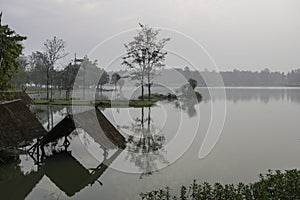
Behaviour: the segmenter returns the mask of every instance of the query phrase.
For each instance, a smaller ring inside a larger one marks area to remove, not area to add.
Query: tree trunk
[[[47,95],[46,99],[49,100],[49,67],[47,70],[47,80],[46,87]]]
[[[144,100],[144,85],[143,78],[142,76],[141,85],[141,100]]]
[[[144,100],[144,85],[142,83],[141,88],[141,100]]]
[[[151,88],[150,77],[148,74],[148,101],[151,101]]]
[[[50,90],[50,101],[52,101],[53,95],[53,91],[52,87],[53,89],[53,84],[52,73],[50,73],[50,87],[51,85]]]
[[[151,108],[149,105],[148,110],[148,129],[150,133],[151,118]]]

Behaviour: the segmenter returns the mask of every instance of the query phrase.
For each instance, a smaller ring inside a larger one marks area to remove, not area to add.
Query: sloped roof
[[[95,108],[95,109],[87,111],[73,115],[73,120],[75,121],[76,125],[78,125],[86,131],[95,141],[96,142],[101,145],[108,149],[116,149],[117,147],[121,148],[125,148],[126,143],[125,139],[120,133],[111,123],[98,108]]]
[[[21,145],[26,142],[33,140],[35,138],[46,135],[46,131],[40,123],[34,114],[33,114],[21,99],[0,103],[0,148],[12,147],[16,147]]]
[[[53,127],[49,133],[42,138],[41,143],[43,145],[47,144],[50,142],[52,142],[62,137],[67,136],[72,133],[72,131],[76,128],[72,118],[71,115],[67,115],[64,119],[57,124],[54,128]]]
[[[51,130],[47,135],[43,137],[41,141],[43,146],[48,143],[52,142],[59,138],[70,135],[75,128],[75,125],[85,130],[95,141],[95,142],[99,144],[107,149],[125,148],[125,139],[113,125],[109,121],[102,113],[101,111],[96,108],[95,109],[75,114],[76,115],[68,115]]]

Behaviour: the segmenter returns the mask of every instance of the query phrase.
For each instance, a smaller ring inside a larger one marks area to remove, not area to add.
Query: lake
[[[68,148],[68,152],[46,160],[44,165],[40,166],[35,165],[31,157],[27,155],[22,155],[16,161],[0,166],[0,189],[1,199],[10,199],[12,194],[16,193],[20,199],[83,199],[139,199],[140,193],[168,186],[174,191],[182,185],[190,184],[195,178],[199,182],[209,182],[234,183],[243,182],[248,183],[258,180],[259,173],[265,173],[269,169],[300,169],[300,125],[299,121],[300,111],[300,88],[226,88],[226,97],[222,96],[220,88],[211,89],[215,94],[215,98],[211,100],[208,89],[202,88],[196,88],[203,95],[203,101],[199,103],[187,101],[171,102],[166,101],[158,102],[156,106],[149,108],[109,108],[102,110],[105,115],[120,131],[128,141],[127,147],[122,151],[110,150],[104,151],[97,142],[82,129],[77,129],[70,137],[71,144]],[[199,159],[199,152],[213,119],[212,110],[226,104],[226,117],[222,131],[211,151],[203,158]],[[63,119],[71,108],[60,106],[45,106],[39,105],[32,108],[37,114],[44,127],[49,129]],[[62,148],[59,143],[48,147],[49,152],[56,148]],[[108,169],[100,163],[108,158]],[[5,186],[5,192],[1,186]]]

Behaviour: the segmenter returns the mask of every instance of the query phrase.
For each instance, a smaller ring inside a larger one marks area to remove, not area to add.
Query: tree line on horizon
[[[218,78],[217,76],[221,75],[225,86],[230,87],[270,87],[289,86],[293,87],[300,86],[300,69],[291,70],[287,73],[279,72],[273,72],[266,68],[266,69],[259,71],[248,71],[235,69],[231,71],[223,71],[219,72],[206,70],[200,71],[192,70],[186,67],[187,68],[174,68],[187,79],[193,79],[197,81],[199,87],[207,87],[206,82],[203,77],[213,80]],[[13,76],[13,82],[17,88],[22,88],[22,86],[27,84],[34,85],[39,88],[47,85],[47,74],[46,74],[42,64],[35,61],[36,52],[28,57],[20,57],[16,60],[19,62],[19,68],[18,73]],[[79,87],[83,85],[74,85],[74,82],[79,70],[81,64],[70,63],[61,70],[55,69],[51,72],[53,77],[52,86],[54,88],[66,90],[75,87]],[[99,86],[102,86],[108,83],[116,85],[123,75],[128,73],[128,69],[117,71],[110,71],[108,72],[104,70],[102,76],[99,81]],[[87,66],[92,70],[102,70],[97,67],[97,62],[90,61],[88,57],[84,57],[82,65]],[[167,76],[169,69],[162,69],[164,72],[162,76],[166,75],[166,82],[169,77]],[[93,85],[87,80],[86,80],[86,87]]]
[[[113,84],[116,88],[119,81],[124,85],[124,80],[122,76],[125,72],[130,75],[127,77],[134,81],[136,86],[141,87],[141,96],[144,101],[144,87],[148,88],[148,100],[150,100],[151,92],[151,88],[155,83],[155,79],[161,71],[168,73],[164,63],[167,53],[164,48],[170,38],[158,39],[159,30],[146,25],[140,24],[135,37],[130,42],[125,45],[126,54],[122,57],[121,70],[117,72],[108,72],[100,68],[97,61],[92,61],[86,56],[78,63],[74,62],[64,66],[57,68],[58,62],[69,54],[65,51],[66,41],[55,36],[51,39],[47,39],[42,46],[42,50],[33,52],[30,56],[21,55],[23,47],[21,42],[27,38],[19,35],[7,25],[1,25],[1,15],[0,17],[0,91],[4,91],[10,89],[23,89],[29,85],[39,88],[47,88],[47,99],[52,99],[52,88],[70,90],[74,87],[87,87],[94,86],[101,91],[103,85],[109,83]],[[232,71],[224,71],[218,72],[205,70],[201,72],[186,68],[174,68],[188,80],[194,79],[200,87],[211,86],[220,86],[218,85],[205,85],[208,78],[210,83],[214,83],[221,76],[225,86],[235,87],[236,86],[300,86],[300,69],[291,70],[289,73],[277,72],[273,72],[266,68],[260,71],[243,71],[235,69]],[[90,71],[92,76],[101,74],[101,76],[89,79],[85,79],[85,71],[80,70],[81,67]],[[75,76],[81,76],[83,81],[74,86]],[[99,80],[97,84],[89,82],[94,79],[97,78]],[[168,81],[171,77],[167,75],[164,81]]]
[[[235,69],[231,71],[220,71],[220,72],[205,70],[204,71],[190,70],[187,66],[183,69],[179,68],[175,69],[187,79],[192,78],[198,82],[198,86],[203,87],[207,87],[205,79],[210,79],[209,83],[219,82],[214,80],[218,80],[218,76],[221,76],[226,87],[273,87],[286,86],[295,87],[300,86],[300,68],[292,70],[287,73],[275,71],[271,71],[267,68],[260,71],[256,71],[242,70]],[[217,85],[208,85],[211,86],[219,86]]]

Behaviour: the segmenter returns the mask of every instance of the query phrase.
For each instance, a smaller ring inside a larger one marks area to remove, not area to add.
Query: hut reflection
[[[15,159],[11,159],[4,164],[0,164],[0,195],[1,199],[12,200],[21,200],[25,199],[42,178],[44,175],[42,171],[34,171],[27,174],[25,174],[21,171],[20,160],[19,158]]]
[[[102,184],[99,179],[107,169],[112,162],[117,158],[123,149],[119,149],[110,156],[107,152],[102,162],[96,167],[92,169],[87,169],[72,155],[71,151],[62,151],[52,152],[52,155],[44,157],[43,162],[39,164],[38,170],[27,173],[22,172],[19,157],[10,160],[0,164],[0,191],[1,199],[6,199],[21,200],[25,199],[36,186],[44,176],[48,177],[57,187],[69,197],[73,196],[78,192],[88,186],[92,186],[96,183]]]
[[[68,115],[59,123],[47,133],[43,128],[39,122],[24,104],[20,100],[1,104],[0,108],[10,122],[14,122],[11,118],[18,118],[10,112],[16,109],[24,115],[18,116],[19,122],[17,129],[10,125],[12,131],[14,128],[16,135],[23,136],[13,140],[10,139],[7,127],[2,126],[0,133],[1,138],[5,138],[11,142],[0,143],[0,150],[5,150],[6,157],[1,158],[1,151],[0,154],[0,198],[17,200],[26,198],[44,176],[48,177],[56,186],[68,196],[71,197],[89,185],[91,186],[97,182],[102,185],[99,179],[110,165],[119,155],[125,147],[125,139],[106,118],[98,108],[74,115]],[[72,140],[71,135],[78,126],[86,131],[103,150],[103,161],[96,167],[92,169],[87,169],[74,157],[69,149],[69,145]],[[25,173],[21,170],[23,166],[21,165],[20,158],[24,154],[29,155],[32,160],[32,165],[37,165],[36,170]],[[20,144],[24,144],[24,141],[32,141],[34,138],[35,144],[29,148],[28,146],[21,149]],[[7,151],[13,146],[13,153],[8,157]],[[31,127],[25,125],[29,118]],[[100,124],[96,125],[92,119],[95,119]],[[108,152],[107,149],[112,150]],[[28,133],[27,135],[22,133]]]

